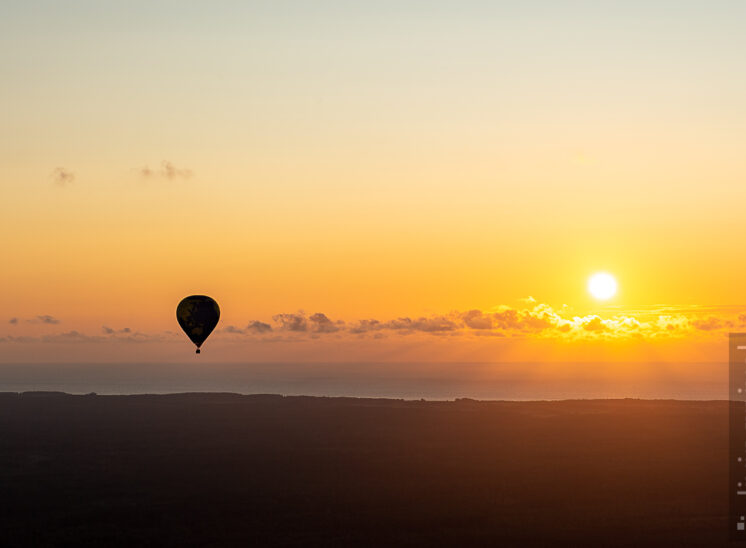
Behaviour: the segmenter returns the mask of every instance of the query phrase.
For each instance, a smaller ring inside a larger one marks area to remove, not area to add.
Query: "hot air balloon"
[[[220,310],[217,302],[208,296],[200,295],[193,295],[185,298],[178,304],[176,313],[178,323],[192,342],[197,346],[196,353],[199,354],[201,346],[217,325],[220,314]]]

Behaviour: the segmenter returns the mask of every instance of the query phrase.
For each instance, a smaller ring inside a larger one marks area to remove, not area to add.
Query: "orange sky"
[[[219,329],[204,346],[215,361],[307,360],[312,361],[573,361],[717,361],[726,358],[725,332],[744,329],[746,255],[739,251],[746,189],[743,37],[737,22],[744,9],[725,3],[722,9],[636,2],[609,8],[581,2],[560,11],[549,2],[523,7],[385,2],[375,10],[322,2],[314,12],[259,5],[207,10],[197,3],[180,3],[178,12],[135,2],[107,11],[85,5],[73,13],[53,4],[41,14],[13,1],[0,10],[0,66],[6,76],[0,98],[9,108],[0,135],[1,231],[5,235],[0,283],[5,319],[0,320],[0,361],[179,361],[191,351],[175,322],[174,307],[187,294],[205,293],[219,300],[223,314]],[[620,294],[603,304],[586,292],[587,277],[601,269],[616,275]],[[305,329],[291,331],[279,314],[303,314]],[[258,334],[246,327],[257,320],[272,329]],[[318,312],[332,321],[327,328],[309,318]],[[477,316],[490,328],[469,326]]]

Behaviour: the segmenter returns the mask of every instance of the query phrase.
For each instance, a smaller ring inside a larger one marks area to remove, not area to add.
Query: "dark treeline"
[[[687,402],[630,400],[543,402],[421,402],[390,400],[201,394],[150,396],[73,396],[56,393],[0,394],[0,544],[11,546],[571,546],[727,546],[727,404],[723,402]]]

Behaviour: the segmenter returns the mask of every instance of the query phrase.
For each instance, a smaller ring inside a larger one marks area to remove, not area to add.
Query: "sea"
[[[52,363],[0,364],[0,392],[59,391],[74,394],[160,394],[194,392],[224,392],[244,394],[269,394],[343,397],[443,400],[463,398],[516,401],[625,398],[699,400],[728,400],[728,363],[621,363],[533,363],[435,363],[431,362],[343,363],[216,363],[194,361],[190,363]]]

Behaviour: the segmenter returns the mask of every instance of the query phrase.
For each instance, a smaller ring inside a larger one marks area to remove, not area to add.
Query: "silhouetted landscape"
[[[727,546],[727,401],[599,400],[544,402],[444,402],[219,394],[110,396],[28,393],[0,393],[0,528],[3,546],[133,546],[439,546]]]

